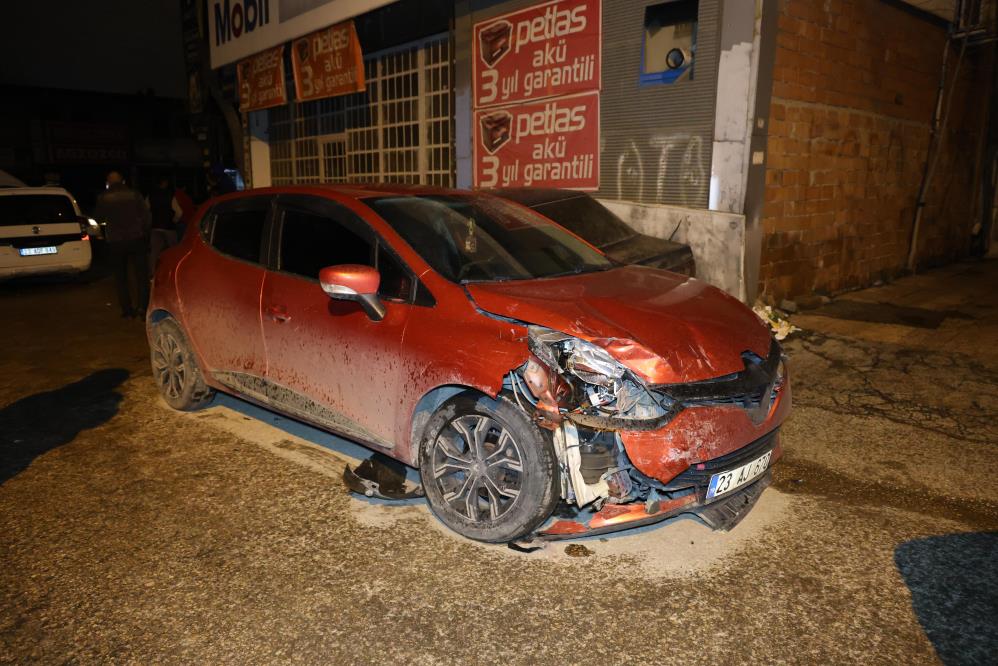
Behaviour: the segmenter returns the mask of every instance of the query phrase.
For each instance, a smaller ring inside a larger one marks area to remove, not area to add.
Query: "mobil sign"
[[[392,0],[207,0],[208,34],[212,67],[216,68],[240,60],[329,26],[344,22],[355,16],[389,3]]]
[[[239,39],[244,35],[251,35],[257,28],[267,25],[270,21],[270,0],[212,0],[212,9],[210,13],[211,23],[211,30],[210,35],[213,47],[218,47]]]

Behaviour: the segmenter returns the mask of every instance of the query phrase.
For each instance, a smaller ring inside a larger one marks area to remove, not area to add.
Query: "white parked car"
[[[14,187],[0,189],[0,280],[21,276],[55,273],[77,273],[89,269],[92,258],[90,236],[98,227],[90,220],[82,216],[80,209],[72,195],[64,189],[56,187]]]

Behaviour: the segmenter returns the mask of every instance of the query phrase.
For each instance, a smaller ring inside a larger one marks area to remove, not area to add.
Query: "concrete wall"
[[[892,3],[869,0],[780,0],[772,101],[770,112],[760,285],[765,295],[777,301],[818,290],[831,292],[863,286],[901,272],[905,266],[919,185],[925,168],[946,31],[942,25]],[[974,150],[984,104],[974,103],[974,88],[980,75],[975,57],[968,49],[962,63],[934,185],[929,194],[918,253],[920,265],[950,260],[966,252],[971,222],[969,213]],[[950,54],[951,74],[959,57],[955,48]]]
[[[247,162],[248,168],[244,178],[248,179],[247,186],[256,188],[272,186],[271,173],[268,115],[266,111],[255,111],[248,114],[248,139]]]
[[[724,290],[743,301],[747,300],[745,273],[745,216],[738,214],[663,205],[653,205],[601,199],[601,203],[639,232],[659,238],[670,239],[690,245],[697,264],[697,277]]]
[[[713,210],[739,213],[743,212],[747,176],[749,141],[754,114],[755,84],[758,65],[759,35],[758,28],[762,2],[729,1],[724,3],[717,82],[717,99],[715,115],[711,167],[709,208]]]

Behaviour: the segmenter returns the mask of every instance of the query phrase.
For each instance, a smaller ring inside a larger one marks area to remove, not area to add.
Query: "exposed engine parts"
[[[671,403],[655,398],[637,377],[602,348],[586,341],[541,327],[532,326],[529,330],[528,346],[532,353],[528,361],[508,374],[507,385],[523,409],[533,408],[533,418],[541,427],[551,430],[562,471],[562,496],[580,507],[593,503],[622,503],[639,499],[637,487],[629,471],[631,466],[616,430],[651,430],[667,422],[671,414]]]
[[[620,434],[638,434],[663,428],[687,407],[702,405],[735,404],[746,408],[754,423],[760,414],[765,415],[782,383],[783,369],[780,348],[775,342],[767,359],[744,354],[746,371],[715,381],[651,386],[636,372],[611,354],[641,354],[637,345],[625,340],[601,340],[599,345],[536,325],[528,328],[529,360],[509,373],[505,385],[523,409],[530,412],[538,425],[551,431],[561,468],[562,498],[580,507],[591,504],[597,509],[606,504],[645,502],[655,513],[663,501],[672,501],[682,494],[633,468]]]
[[[645,387],[643,382],[601,347],[586,341],[533,325],[529,329],[528,346],[533,354],[525,364],[511,373],[511,383],[514,388],[526,386],[533,399],[529,401],[536,407],[535,419],[543,426],[553,430],[566,418],[585,426],[602,430],[645,429],[649,426],[640,422],[657,420],[668,415],[671,402],[663,396],[656,399]],[[518,374],[524,380],[515,379]]]

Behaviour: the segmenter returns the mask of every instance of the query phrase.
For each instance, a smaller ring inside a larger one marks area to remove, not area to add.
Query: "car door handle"
[[[269,306],[265,309],[268,318],[278,323],[283,323],[287,321],[291,318],[286,309],[281,306]]]

